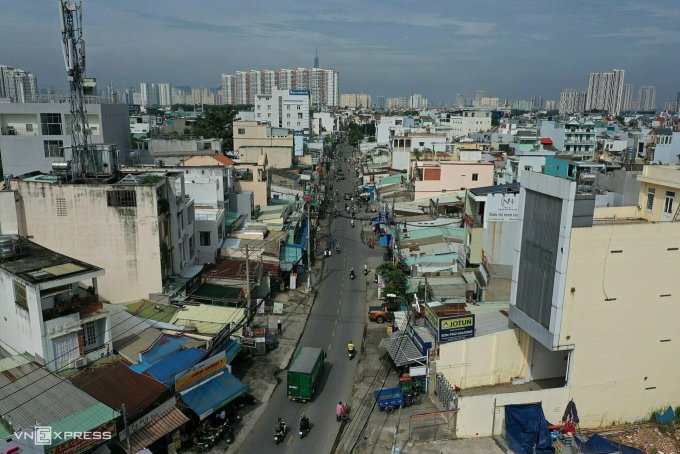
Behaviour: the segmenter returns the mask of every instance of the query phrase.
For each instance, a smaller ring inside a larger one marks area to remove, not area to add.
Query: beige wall
[[[234,188],[235,192],[253,191],[254,205],[264,206],[268,206],[268,189],[267,182],[248,181],[240,180],[234,180]]]
[[[242,163],[257,163],[259,158],[266,154],[269,167],[283,169],[291,168],[293,161],[293,149],[292,145],[289,147],[283,147],[277,146],[273,147],[265,146],[242,146],[238,149],[240,154],[239,161]]]
[[[52,250],[103,268],[106,274],[98,279],[99,295],[113,303],[120,303],[148,297],[149,293],[162,292],[158,221],[154,186],[133,186],[124,188],[136,191],[137,208],[116,208],[107,206],[106,192],[115,187],[102,185],[54,185],[13,180],[11,185],[18,193],[21,214],[25,215],[27,234],[29,239]],[[57,212],[57,199],[63,199],[65,211]]]
[[[294,144],[294,139],[292,133],[285,136],[268,136],[268,132],[270,127],[268,124],[260,124],[256,121],[233,122],[233,143],[234,151],[238,151],[242,146],[285,147],[293,148]],[[239,134],[240,128],[245,130],[245,134]]]
[[[439,351],[439,359],[435,362],[436,371],[443,374],[448,381],[464,389],[473,387],[507,383],[514,377],[524,377],[526,370],[526,354],[529,337],[517,329],[509,329],[496,333],[472,338],[461,341],[441,344]]]
[[[606,225],[572,230],[564,298],[564,311],[559,335],[561,345],[574,344],[569,379],[572,396],[578,406],[582,426],[597,426],[639,418],[646,418],[651,411],[670,404],[674,406],[680,402],[680,367],[675,359],[680,358],[680,341],[678,325],[680,318],[680,251],[668,249],[680,247],[680,223]]]
[[[471,438],[482,436],[501,435],[504,426],[505,405],[531,403],[540,402],[547,420],[553,424],[560,421],[569,398],[569,388],[562,387],[543,390],[461,397],[458,401],[459,409],[456,424],[456,435],[460,438]],[[581,417],[581,407],[580,402],[576,401],[577,407]]]

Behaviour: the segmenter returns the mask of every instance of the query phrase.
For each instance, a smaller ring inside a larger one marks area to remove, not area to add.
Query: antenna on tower
[[[68,76],[70,91],[71,139],[72,161],[71,169],[73,178],[86,175],[100,175],[108,165],[103,162],[101,153],[91,142],[91,131],[88,122],[84,96],[85,56],[85,43],[83,38],[82,19],[82,1],[58,0],[61,22],[62,48],[65,66]]]

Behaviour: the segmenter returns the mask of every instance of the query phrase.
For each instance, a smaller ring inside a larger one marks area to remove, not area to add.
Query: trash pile
[[[615,432],[611,432],[603,433],[607,438],[615,442],[638,448],[647,453],[656,454],[676,454],[680,453],[680,425],[676,422],[662,426],[655,424],[651,424],[629,425],[622,429]]]

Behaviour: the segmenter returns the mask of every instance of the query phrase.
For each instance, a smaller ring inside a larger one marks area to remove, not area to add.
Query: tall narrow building
[[[613,72],[603,72],[590,74],[586,100],[586,110],[595,110],[606,111],[610,114],[617,115],[622,111],[624,73],[624,69],[614,69]]]
[[[315,52],[315,56],[314,63],[313,67],[318,70],[319,66],[318,49],[316,49]]]
[[[656,106],[656,86],[641,86],[638,90],[638,96],[639,110],[644,112],[649,111],[655,110]]]

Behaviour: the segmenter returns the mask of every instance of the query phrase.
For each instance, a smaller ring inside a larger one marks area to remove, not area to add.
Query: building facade
[[[590,74],[586,98],[586,110],[595,110],[606,111],[613,115],[618,115],[622,109],[623,93],[624,77],[625,71],[621,69],[614,69],[613,72],[599,72]]]
[[[596,131],[594,123],[590,120],[583,120],[576,118],[572,118],[566,123],[555,121],[542,120],[539,124],[539,135],[543,138],[547,138],[551,139],[555,148],[561,153],[578,155],[586,159],[591,159],[594,155],[597,143],[596,140]]]
[[[270,94],[263,94],[255,96],[255,118],[257,121],[268,122],[273,127],[291,129],[297,131],[303,131],[305,135],[310,135],[310,91],[306,89],[296,90],[285,90],[273,89]]]
[[[38,95],[39,95],[36,78],[34,74],[25,70],[4,65],[0,65],[0,99],[5,98],[14,103],[33,103],[38,101]]]
[[[0,149],[4,173],[18,175],[34,171],[51,172],[53,162],[71,160],[71,119],[69,103],[0,103]],[[86,104],[91,143],[98,144],[110,144],[116,147],[120,159],[124,160],[131,148],[131,141],[128,108],[126,104]]]
[[[490,162],[469,162],[447,161],[416,161],[413,167],[414,200],[417,200],[443,194],[447,192],[486,186],[491,186],[493,182],[494,164]]]
[[[586,92],[574,90],[575,89],[565,89],[560,93],[559,110],[559,114],[564,115],[568,115],[576,113],[581,113],[585,111],[586,101]]]

